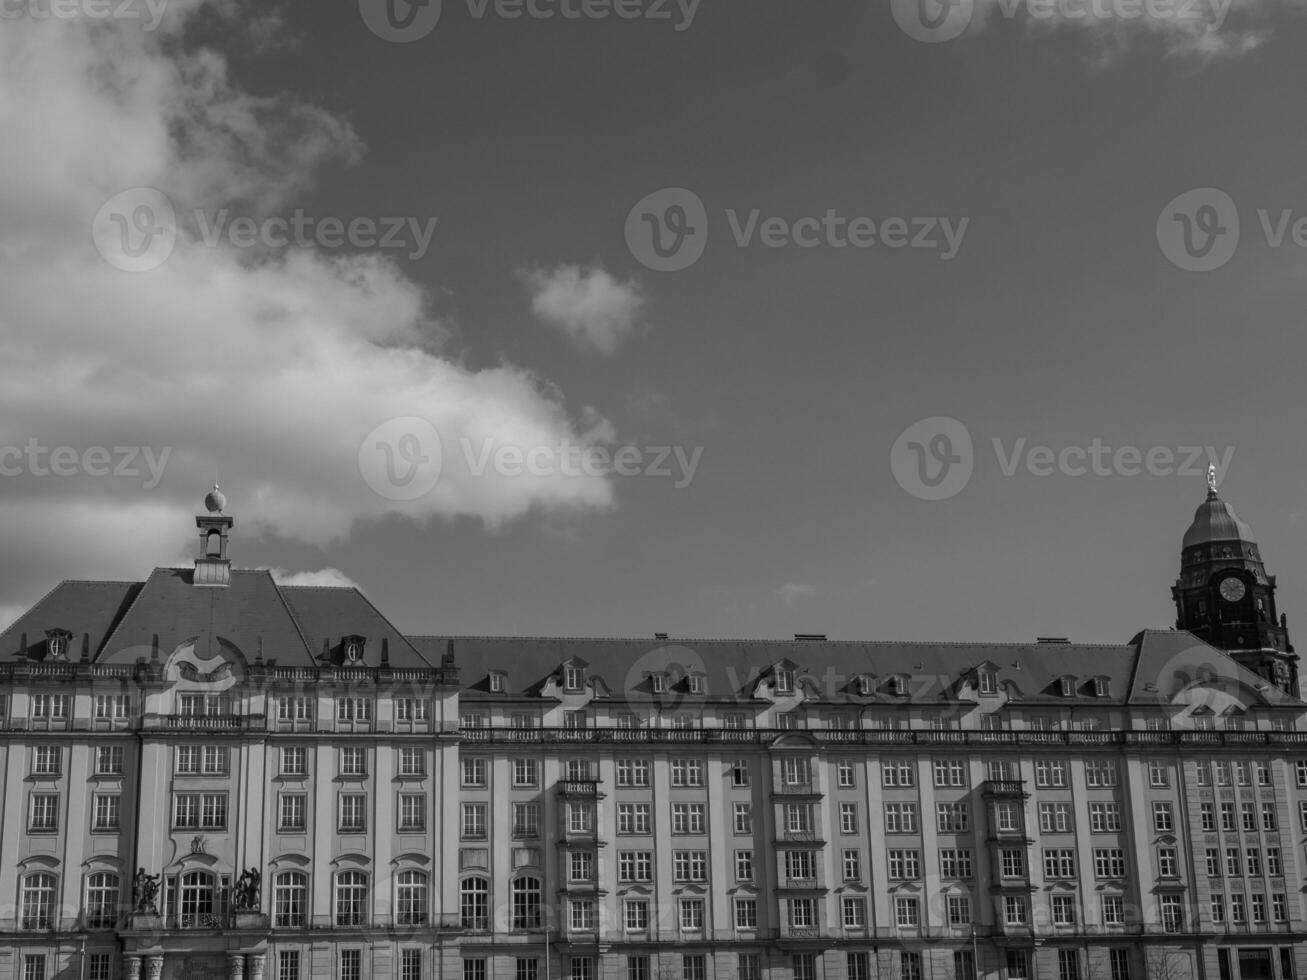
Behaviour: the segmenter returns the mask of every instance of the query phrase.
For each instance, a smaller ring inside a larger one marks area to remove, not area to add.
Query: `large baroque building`
[[[0,895],[0,980],[305,980],[311,978],[422,980],[1182,980],[1307,980],[1307,723],[1287,628],[1250,530],[1212,490],[1183,539],[1176,629],[1143,632],[1124,645],[836,642],[814,635],[779,641],[406,637],[355,589],[278,586],[267,572],[231,569],[223,498],[210,494],[194,568],[156,568],[144,582],[63,582],[0,635]]]

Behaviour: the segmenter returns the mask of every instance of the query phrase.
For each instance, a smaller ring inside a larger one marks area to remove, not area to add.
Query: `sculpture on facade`
[[[261,883],[261,874],[254,866],[241,873],[233,891],[233,910],[238,911],[258,911],[260,905]]]
[[[156,900],[159,889],[159,875],[148,875],[144,868],[140,867],[133,880],[133,896],[134,912],[144,914],[158,914]]]

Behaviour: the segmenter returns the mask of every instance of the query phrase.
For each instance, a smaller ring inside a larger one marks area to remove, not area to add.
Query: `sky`
[[[1291,626],[1307,611],[1303,364],[1307,362],[1307,140],[1300,95],[1307,90],[1307,9],[1291,0],[1022,0],[847,2],[600,0],[287,3],[221,0],[11,0],[0,15],[0,619],[6,623],[64,578],[142,580],[152,567],[189,562],[203,494],[218,481],[235,521],[230,556],[293,583],[354,584],[408,633],[748,637],[819,633],[843,639],[1124,642],[1142,628],[1169,628],[1181,538],[1216,462],[1221,493],[1255,529]]]

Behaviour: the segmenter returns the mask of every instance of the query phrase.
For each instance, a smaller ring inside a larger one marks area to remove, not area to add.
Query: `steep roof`
[[[89,653],[93,660],[97,657],[105,641],[141,588],[143,583],[121,582],[98,582],[67,580],[58,585],[0,634],[0,657],[9,660],[20,653],[24,635],[27,639],[29,660],[42,660],[45,656],[46,629],[65,629],[73,633],[74,638],[68,655],[70,659],[80,659],[83,637],[89,637]]]
[[[340,662],[340,642],[343,636],[357,634],[367,638],[364,659],[367,666],[374,667],[380,663],[380,651],[385,643],[390,667],[426,669],[440,665],[440,658],[428,659],[397,629],[390,623],[358,589],[349,587],[281,586],[280,592],[293,614],[309,647],[316,655],[320,654],[324,639],[328,640],[334,662]]]

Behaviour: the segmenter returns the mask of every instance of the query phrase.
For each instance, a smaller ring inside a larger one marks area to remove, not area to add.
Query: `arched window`
[[[214,913],[214,879],[207,871],[190,871],[180,877],[180,907],[181,923],[183,927],[204,926]]]
[[[85,924],[89,928],[106,928],[114,926],[117,920],[120,885],[119,875],[111,872],[97,872],[87,876],[86,889]]]
[[[352,926],[363,925],[366,920],[367,898],[367,874],[357,871],[346,871],[337,875],[335,899],[336,911],[335,919],[338,926]]]
[[[44,873],[34,873],[24,877],[21,898],[21,927],[25,930],[44,930],[52,928],[52,919],[56,880],[54,874]]]
[[[460,899],[461,927],[468,930],[489,931],[489,881],[483,877],[471,877],[463,880],[460,886]]]
[[[413,870],[400,872],[396,880],[396,912],[397,924],[410,926],[426,924],[427,919],[427,909],[428,877],[424,872]]]
[[[511,928],[515,930],[536,929],[541,927],[541,899],[542,889],[540,877],[524,876],[513,881],[511,898],[512,902],[512,921]]]
[[[306,874],[299,872],[282,872],[276,876],[274,884],[274,927],[299,927],[305,925],[305,915],[308,879]]]

